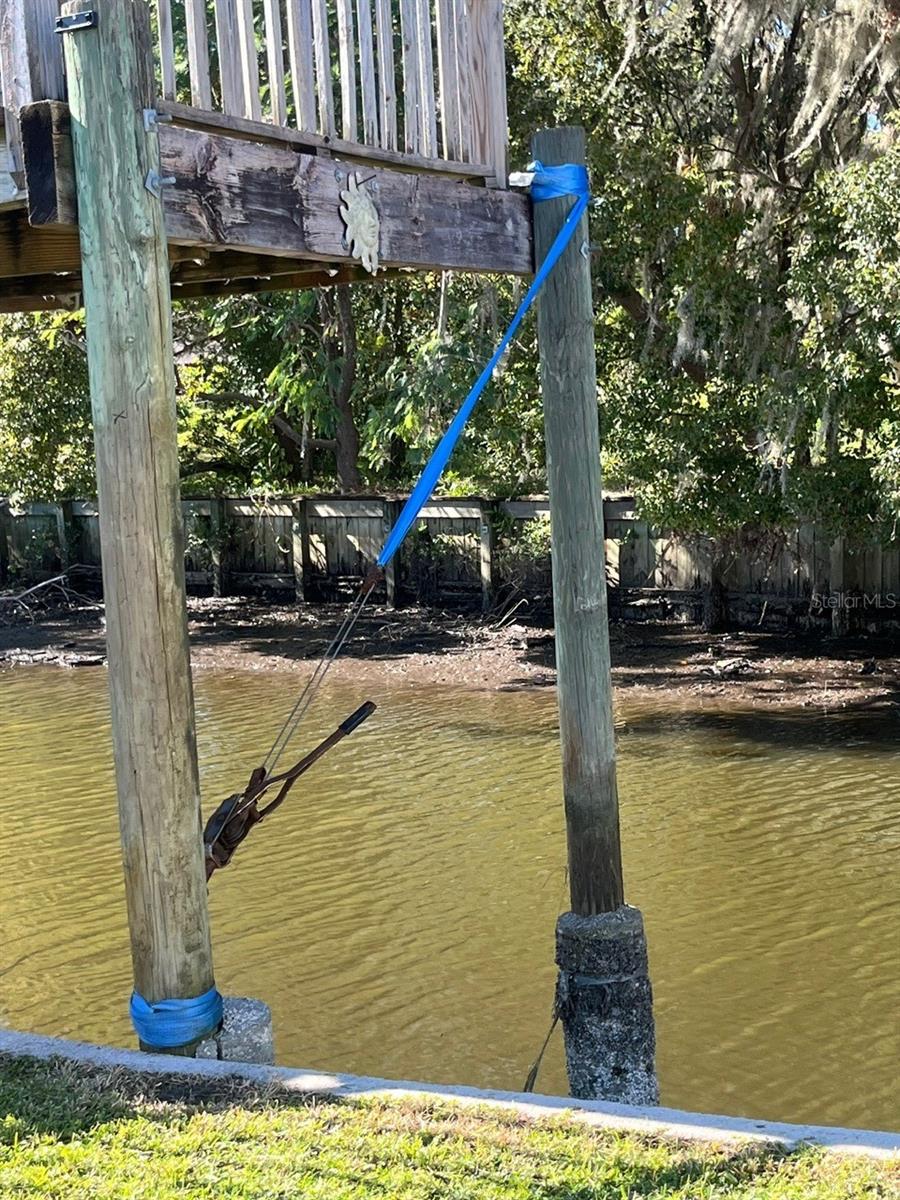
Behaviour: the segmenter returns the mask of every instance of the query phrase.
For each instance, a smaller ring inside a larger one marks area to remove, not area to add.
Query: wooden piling
[[[586,216],[544,287],[537,310],[552,537],[553,586],[560,723],[572,911],[583,917],[616,910],[623,902],[623,896],[610,669],[594,331],[587,220]],[[581,128],[559,128],[536,133],[532,143],[533,156],[548,166],[585,162],[585,134]],[[540,264],[576,200],[567,197],[540,202],[534,209],[536,260]]]
[[[160,170],[155,132],[145,129],[145,111],[153,107],[149,8],[142,0],[76,0],[63,6],[66,15],[94,10],[97,26],[64,34],[77,185],[90,379],[95,435],[113,735],[127,900],[136,990],[149,1002],[198,997],[213,985],[185,600],[183,528],[180,507],[168,260],[162,206],[152,172]]]

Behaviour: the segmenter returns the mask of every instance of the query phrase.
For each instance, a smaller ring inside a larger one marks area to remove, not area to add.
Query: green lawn
[[[58,1061],[49,1064],[0,1056],[0,1197],[89,1197],[93,1200],[141,1200],[312,1197],[328,1200],[363,1197],[493,1200],[530,1197],[539,1200],[630,1200],[634,1197],[682,1198],[737,1197],[764,1200],[811,1200],[815,1198],[900,1197],[899,1168],[866,1160],[831,1157],[811,1150],[789,1155],[757,1149],[741,1151],[588,1131],[561,1118],[538,1124],[509,1115],[438,1105],[298,1099],[278,1090],[265,1095],[238,1084],[95,1072]]]

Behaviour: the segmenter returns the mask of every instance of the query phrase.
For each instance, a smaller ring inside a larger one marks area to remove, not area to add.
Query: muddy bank
[[[872,636],[841,641],[821,636],[754,632],[712,636],[679,624],[613,625],[611,633],[614,684],[636,696],[664,695],[675,700],[708,697],[727,703],[840,709],[900,703],[900,641]],[[555,682],[553,630],[519,623],[506,624],[422,610],[371,607],[360,620],[333,672],[338,677],[416,684],[424,682],[494,690],[551,687]],[[194,668],[306,673],[325,648],[345,615],[343,606],[274,606],[255,600],[231,597],[189,599],[189,627]],[[48,607],[21,614],[6,605],[0,609],[0,665],[96,666],[104,660],[103,610],[96,606]]]

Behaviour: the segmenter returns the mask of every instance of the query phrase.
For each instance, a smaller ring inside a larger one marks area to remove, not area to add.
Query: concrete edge
[[[425,1102],[448,1101],[474,1107],[498,1108],[535,1119],[547,1119],[559,1114],[592,1127],[662,1137],[718,1143],[770,1143],[790,1149],[809,1143],[834,1152],[900,1161],[900,1133],[781,1123],[698,1113],[660,1107],[639,1107],[592,1101],[576,1101],[570,1098],[339,1074],[211,1060],[194,1060],[140,1052],[0,1029],[0,1053],[46,1059],[54,1056],[102,1068],[122,1068],[138,1072],[213,1078],[236,1078],[260,1085],[277,1085],[294,1092],[343,1098],[412,1099]]]

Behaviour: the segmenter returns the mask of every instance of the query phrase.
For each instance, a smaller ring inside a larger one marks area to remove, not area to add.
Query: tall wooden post
[[[604,527],[588,221],[585,217],[544,287],[539,303],[538,322],[551,526],[557,672],[570,888],[572,911],[561,918],[557,928],[558,1010],[563,1022],[570,1084],[573,1095],[637,1103],[655,1102],[654,1034],[645,942],[640,912],[624,905],[617,790],[604,549]],[[585,135],[581,128],[561,128],[538,133],[532,141],[533,156],[547,167],[585,163]],[[569,196],[534,204],[535,258],[541,263],[576,199]]]
[[[593,311],[589,257],[584,257],[590,234],[586,217],[542,291],[538,313],[547,468],[551,519],[556,650],[572,911],[584,916],[616,910],[624,901],[622,874],[610,668]],[[532,145],[535,157],[545,164],[585,163],[585,141],[582,129],[562,128],[537,134]],[[574,202],[571,197],[537,203],[534,220],[537,258],[542,261]]]
[[[127,901],[136,991],[150,1003],[199,997],[213,986],[185,599],[183,532],[180,505],[168,264],[162,205],[150,174],[160,168],[155,134],[145,129],[144,111],[153,107],[149,10],[144,0],[77,0],[64,6],[64,15],[94,11],[97,25],[64,34],[77,185],[90,379],[95,436],[113,734]]]

